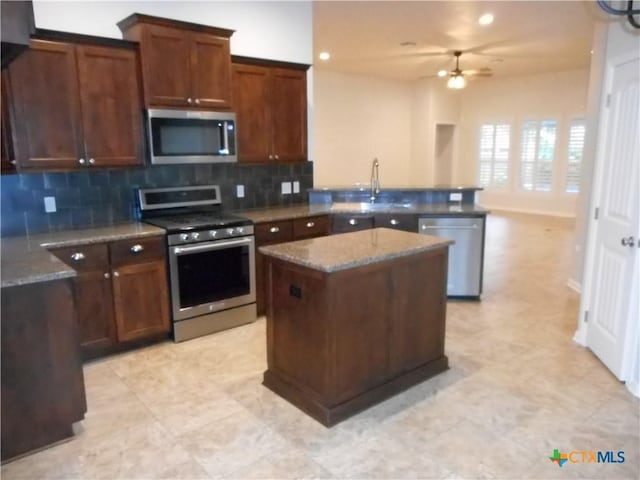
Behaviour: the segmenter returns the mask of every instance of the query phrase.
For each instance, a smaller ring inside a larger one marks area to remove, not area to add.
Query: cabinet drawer
[[[351,215],[334,215],[332,219],[332,233],[343,233],[364,230],[373,228],[374,220],[372,216],[353,214]]]
[[[379,214],[375,215],[375,228],[388,228],[418,233],[418,216],[413,214],[406,214]]]
[[[140,263],[165,257],[165,237],[152,237],[150,238],[141,238],[124,240],[111,243],[109,247],[111,256],[111,262],[112,266],[116,266],[124,264]]]
[[[329,231],[329,223],[328,216],[318,216],[314,217],[309,217],[292,220],[293,226],[293,236],[296,240],[300,239],[316,237],[328,235]]]
[[[50,250],[56,257],[79,272],[83,272],[97,269],[108,268],[108,250],[106,244],[94,244],[72,247],[67,247]]]
[[[272,222],[257,224],[255,227],[255,232],[256,242],[259,246],[290,241],[293,239],[292,226],[292,222],[288,220],[284,221]]]

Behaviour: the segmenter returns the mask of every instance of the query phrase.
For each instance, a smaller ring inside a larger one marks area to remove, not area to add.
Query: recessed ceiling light
[[[478,23],[481,25],[488,25],[492,23],[494,19],[494,18],[493,14],[489,13],[485,13],[487,14],[484,14],[479,18]]]
[[[329,60],[330,59],[330,55],[329,52],[324,51],[319,53],[319,59],[325,61]]]
[[[445,70],[442,70],[438,71],[437,75],[440,77],[444,77],[446,76],[448,72]]]

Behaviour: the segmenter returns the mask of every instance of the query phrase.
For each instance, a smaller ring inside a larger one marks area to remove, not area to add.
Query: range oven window
[[[234,138],[235,122],[231,120],[220,120],[173,118],[151,118],[151,137],[153,155],[163,157],[235,155],[235,145]]]
[[[177,261],[180,308],[187,308],[209,303],[221,301],[249,294],[251,289],[250,274],[250,245],[240,245],[219,249],[199,251],[178,256]]]

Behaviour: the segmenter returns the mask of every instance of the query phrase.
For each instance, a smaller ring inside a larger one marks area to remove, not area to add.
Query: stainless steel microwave
[[[196,111],[190,110],[148,109],[147,113],[148,129],[148,140],[151,164],[211,163],[237,161],[236,146],[236,123],[235,114],[230,112]]]

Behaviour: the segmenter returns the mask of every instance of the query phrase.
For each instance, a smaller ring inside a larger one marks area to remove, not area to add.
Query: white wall
[[[455,170],[455,178],[458,183],[477,184],[477,155],[479,128],[481,124],[502,121],[512,124],[511,139],[512,167],[518,165],[521,127],[524,121],[550,118],[557,119],[559,129],[556,142],[556,159],[562,160],[555,165],[562,165],[554,171],[555,192],[526,192],[518,188],[518,171],[516,167],[510,170],[511,186],[501,191],[484,191],[479,196],[480,203],[490,208],[522,211],[567,216],[575,216],[577,196],[563,193],[562,183],[567,146],[568,124],[573,117],[584,117],[586,110],[588,70],[580,70],[502,79],[479,80],[464,91],[461,106],[461,113],[458,163]]]
[[[356,75],[316,70],[314,74],[315,141],[314,162],[314,182],[316,186],[349,186],[355,183],[369,183],[371,164],[375,157],[380,160],[380,180],[383,187],[409,185],[414,184],[410,174],[412,85],[410,83]]]
[[[313,59],[312,42],[312,7],[310,1],[281,2],[261,1],[202,1],[198,2],[180,1],[49,1],[33,0],[36,26],[41,28],[115,38],[123,38],[116,23],[134,12],[236,30],[230,40],[231,54],[311,64]]]

